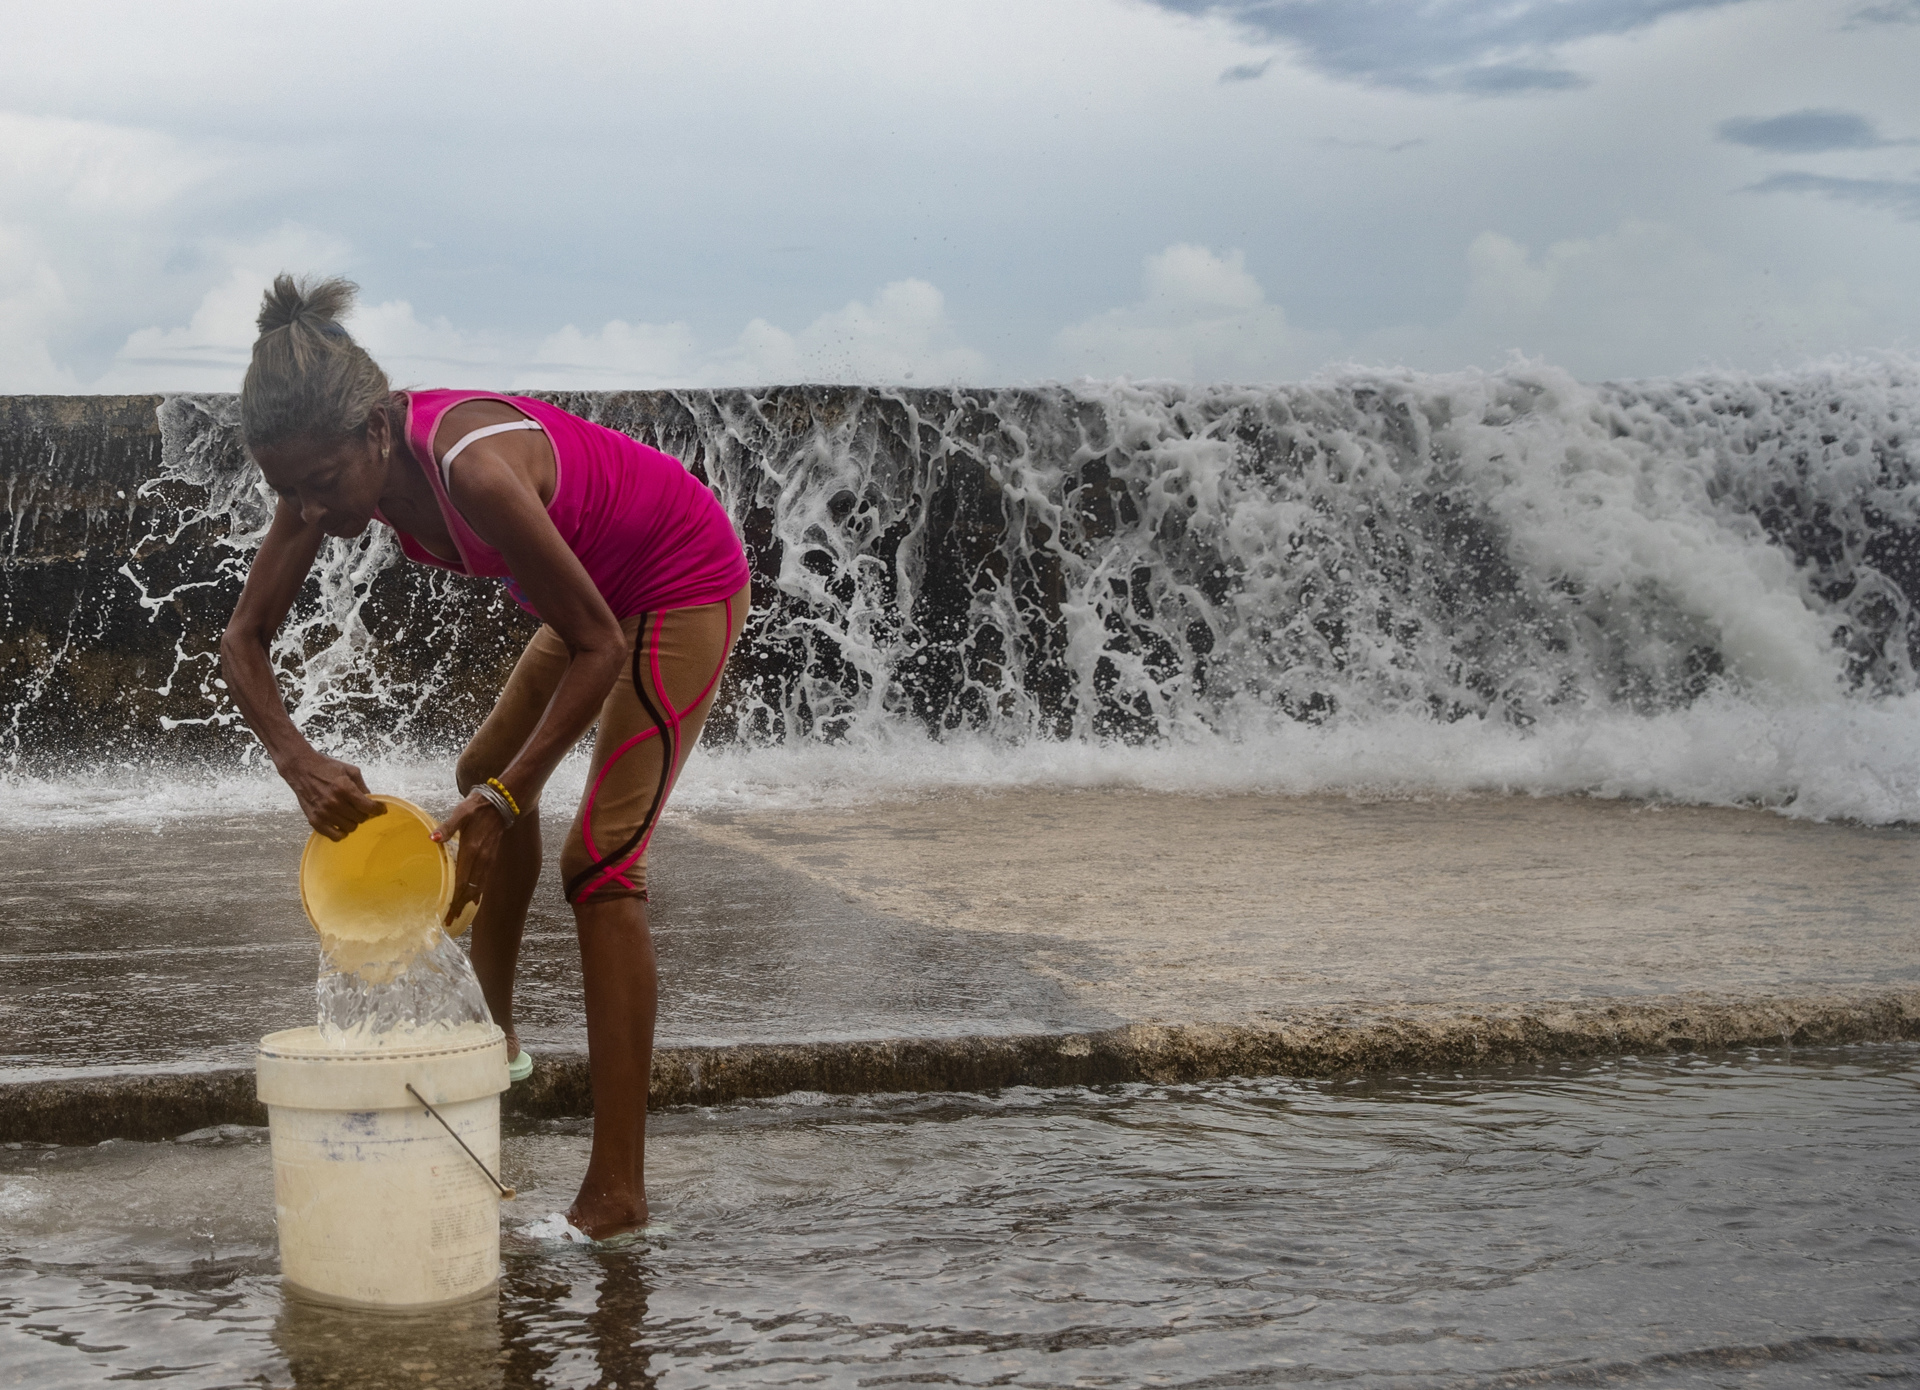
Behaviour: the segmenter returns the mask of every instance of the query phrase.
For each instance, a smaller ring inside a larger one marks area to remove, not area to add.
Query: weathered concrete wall
[[[1702,565],[1735,563],[1758,536],[1781,553],[1835,634],[1833,655],[1861,695],[1907,693],[1920,666],[1920,464],[1908,422],[1920,383],[1893,368],[1563,389],[1519,370],[1470,386],[1381,376],[1273,388],[1088,386],[1021,389],[837,387],[550,393],[549,400],[678,457],[718,494],[744,535],[755,580],[755,613],[709,726],[715,737],[836,738],[866,720],[1070,738],[1150,738],[1219,722],[1411,711],[1533,724],[1573,704],[1643,711],[1687,706],[1730,671],[1718,624],[1679,579],[1626,558],[1590,574],[1512,521],[1536,503],[1518,494],[1557,476],[1576,491],[1593,458],[1642,476],[1641,498],[1608,525],[1680,525]],[[0,767],[75,759],[230,755],[246,742],[214,680],[214,649],[265,510],[235,435],[231,396],[176,396],[159,407],[151,396],[0,400],[0,615]],[[334,546],[280,660],[289,685],[309,680],[309,726],[322,741],[411,749],[458,740],[482,714],[528,627],[497,586],[401,566],[377,530],[357,546]],[[1516,447],[1532,461],[1519,477],[1501,462]]]
[[[1050,586],[1009,556],[1026,544],[988,458],[1009,454],[1008,421],[946,392],[880,393],[859,388],[797,387],[761,392],[538,393],[575,412],[666,450],[718,491],[744,533],[753,574],[755,619],[729,670],[708,727],[722,741],[743,731],[770,738],[835,732],[873,690],[874,674],[851,665],[831,631],[893,599],[902,565],[913,572],[912,614],[881,621],[891,639],[918,624],[891,684],[904,712],[934,725],[993,717],[1014,639],[1041,655],[1059,647],[1057,573]],[[217,688],[217,642],[246,570],[245,528],[265,518],[224,397],[178,397],[157,420],[162,397],[0,397],[0,768],[41,772],[106,759],[229,759],[247,741]],[[309,731],[407,747],[455,744],[481,719],[534,624],[498,586],[399,563],[367,567],[355,617],[374,638],[354,652],[353,692]],[[1030,621],[1014,636],[969,616],[983,577],[1015,587]],[[301,638],[309,658],[336,633],[323,621]],[[913,407],[922,398],[942,426],[923,426]],[[1060,699],[1065,688],[1057,675],[1034,686]],[[998,393],[1031,409],[1046,408],[1036,397]],[[162,469],[163,431],[176,466]],[[1097,493],[1126,490],[1100,476]]]
[[[155,528],[157,509],[172,509],[165,497],[140,495],[140,487],[159,474],[160,438],[154,413],[159,397],[0,397],[0,499],[4,499],[4,547],[0,549],[0,719],[30,720],[38,737],[63,743],[93,736],[93,720],[126,721],[140,705],[132,690],[159,682],[172,663],[171,641],[163,647],[119,570],[139,540]],[[102,602],[99,597],[124,590],[126,602]]]
[[[1145,1082],[1172,1084],[1239,1075],[1341,1076],[1483,1068],[1598,1055],[1716,1051],[1745,1046],[1819,1046],[1868,1041],[1920,1040],[1920,990],[1769,998],[1677,997],[1466,1009],[1445,1006],[1310,1011],[1278,1026],[1138,1025],[1087,1033],[662,1049],[654,1055],[650,1105],[713,1105],[803,1091],[837,1094],[967,1091]],[[111,1138],[159,1140],[220,1123],[265,1124],[250,1068],[198,1073],[106,1077],[0,1085],[0,1141],[80,1144]],[[591,1114],[592,1104],[585,1057],[542,1057],[531,1080],[507,1093],[506,1115],[523,1119]]]
[[[99,758],[183,762],[210,755],[230,757],[244,736],[221,722],[208,686],[217,675],[217,643],[238,592],[245,552],[232,549],[230,517],[207,513],[207,489],[162,477],[159,396],[0,398],[0,751],[0,767],[40,773]],[[479,691],[495,691],[533,625],[491,585],[456,594],[446,582],[397,565],[374,577],[367,607],[381,616],[386,642],[379,656],[386,684],[404,688],[441,664],[451,641],[459,640],[470,679],[455,683],[430,712],[447,726],[470,728],[486,707]],[[408,711],[396,707],[390,717],[404,723]]]

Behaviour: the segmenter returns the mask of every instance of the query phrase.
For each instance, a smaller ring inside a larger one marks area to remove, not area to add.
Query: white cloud
[[[1061,329],[1054,337],[1051,375],[1255,382],[1298,379],[1335,362],[1357,360],[1434,370],[1499,363],[1516,351],[1554,362],[1582,379],[1679,372],[1713,364],[1785,362],[1839,350],[1879,327],[1863,301],[1836,277],[1792,287],[1724,258],[1670,227],[1636,220],[1602,235],[1562,240],[1536,252],[1501,232],[1484,231],[1464,250],[1460,311],[1442,322],[1401,324],[1361,334],[1301,330],[1267,294],[1240,254],[1180,242],[1144,259],[1140,299]],[[362,307],[351,327],[397,384],[617,389],[823,382],[990,382],[994,371],[985,355],[960,340],[937,286],[908,278],[790,330],[756,316],[728,344],[706,348],[689,324],[609,321],[590,333],[570,324],[537,338],[421,317],[406,299]],[[261,292],[278,269],[349,263],[349,248],[335,238],[291,225],[251,245],[209,248],[206,255],[226,268],[182,326],[140,328],[125,339],[94,391],[236,390],[248,359]],[[67,307],[63,283],[23,230],[0,226],[0,371],[13,390],[82,390],[78,378],[46,349],[47,333]]]
[[[1468,247],[1469,282],[1466,321],[1482,334],[1526,335],[1562,362],[1581,350],[1593,359],[1612,358],[1616,371],[1633,363],[1666,361],[1665,370],[1682,370],[1752,339],[1772,340],[1779,350],[1794,351],[1796,343],[1842,337],[1865,317],[1840,280],[1832,277],[1804,287],[1783,287],[1763,272],[1739,267],[1689,236],[1656,222],[1628,221],[1610,233],[1556,242],[1536,257],[1509,238],[1488,231]]]
[[[170,329],[152,326],[134,331],[116,353],[111,367],[92,387],[103,392],[134,392],[151,389],[190,390],[230,390],[236,387],[247,366],[265,279],[253,268],[237,268],[206,294],[187,325]]]
[[[531,343],[497,331],[460,328],[444,317],[423,320],[408,300],[390,300],[358,308],[347,325],[398,386],[457,386],[580,389],[628,389],[834,381],[947,383],[985,380],[990,370],[985,356],[959,342],[937,287],[917,279],[886,284],[870,301],[855,300],[792,333],[757,317],[726,347],[702,352],[688,324],[611,321],[590,334],[571,324]],[[233,266],[202,298],[186,326],[141,328],[128,336],[108,370],[90,389],[103,392],[237,389],[249,359],[262,292],[279,269],[347,262],[345,245],[299,228],[289,228],[265,242],[220,253]],[[15,364],[0,356],[0,368],[17,378],[65,382],[47,389],[74,389],[50,362]],[[0,294],[0,317],[10,302]]]
[[[1669,227],[1630,221],[1608,234],[1558,241],[1537,253],[1501,232],[1483,232],[1464,250],[1460,311],[1440,323],[1406,323],[1356,335],[1295,327],[1235,252],[1180,242],[1144,259],[1140,299],[1062,329],[1054,337],[1053,375],[1256,382],[1298,379],[1337,361],[1361,360],[1443,371],[1471,363],[1496,365],[1516,351],[1554,362],[1582,378],[1668,373],[1759,356],[1786,361],[1836,350],[1873,323],[1857,297],[1835,278],[1795,288],[1740,267]],[[397,384],[617,389],[823,382],[987,382],[995,379],[988,358],[959,339],[937,286],[908,278],[790,330],[757,316],[728,344],[706,348],[688,323],[612,320],[589,332],[570,324],[536,339],[421,317],[406,299],[364,306],[351,326]],[[184,327],[146,327],[130,334],[93,390],[235,389],[245,369],[261,291],[279,268],[347,263],[348,247],[324,235],[291,226],[255,244],[217,250],[229,270],[204,295]],[[38,345],[63,305],[58,279],[24,255],[3,260],[30,268],[0,280],[0,322],[19,327],[0,351],[0,368],[23,389],[75,390],[74,378]]]
[[[337,264],[346,257],[346,247],[335,239],[291,225],[252,245],[209,247],[210,257],[229,266],[226,274],[205,293],[186,325],[167,329],[152,325],[133,331],[115,354],[109,369],[89,388],[99,392],[133,392],[163,390],[236,390],[249,362],[263,292],[275,274],[289,266]]]
[[[79,388],[72,372],[56,362],[47,346],[47,338],[69,307],[61,279],[35,246],[33,237],[25,228],[0,222],[0,380],[9,390],[30,393],[71,393]]]
[[[909,279],[886,284],[872,302],[852,301],[841,309],[822,315],[793,335],[761,319],[751,320],[733,347],[706,364],[701,373],[706,384],[762,384],[776,382],[914,382],[922,385],[984,380],[989,368],[985,356],[960,342],[946,313],[943,293],[925,280]]]
[[[292,230],[269,245],[237,251],[233,258],[243,260],[203,297],[187,325],[173,328],[147,327],[132,333],[115,356],[111,368],[90,389],[103,392],[179,390],[233,391],[240,387],[257,334],[256,319],[264,292],[276,273],[301,266],[338,264],[347,258],[339,244]],[[356,307],[347,325],[398,386],[465,384],[499,386],[510,376],[519,357],[513,344],[494,334],[462,331],[443,317],[424,322],[408,301],[396,300]]]
[[[501,386],[507,383],[520,356],[519,345],[498,332],[462,330],[443,315],[424,322],[408,300],[391,300],[358,309],[347,325],[355,336],[384,369],[395,387]]]
[[[541,341],[533,351],[531,364],[518,372],[515,385],[525,388],[556,385],[579,389],[642,389],[681,384],[690,378],[697,355],[693,331],[683,322],[656,324],[611,320],[595,333],[587,334],[570,324]]]
[[[1276,381],[1308,371],[1321,362],[1332,340],[1291,328],[1280,305],[1267,302],[1263,288],[1245,266],[1243,253],[1235,249],[1222,256],[1205,247],[1182,243],[1145,259],[1142,300],[1126,307],[1114,309],[1061,330],[1054,339],[1054,354],[1069,375],[1159,377],[1185,380]]]
[[[0,111],[0,390],[59,392],[81,391],[83,378],[59,347],[77,323],[138,295],[153,266],[138,237],[128,235],[130,224],[163,216],[167,206],[210,181],[223,166],[219,159],[185,150],[177,141],[155,132],[107,123]]]
[[[514,377],[519,385],[635,389],[677,386],[756,385],[805,382],[909,382],[938,384],[984,380],[991,369],[984,355],[960,342],[946,311],[942,291],[924,280],[910,279],[887,283],[871,301],[854,300],[792,332],[756,316],[726,348],[702,353],[688,324],[611,321],[592,334],[569,325],[541,341]]]
[[[1237,251],[1222,256],[1205,247],[1180,243],[1146,259],[1142,299],[1063,329],[1054,337],[1056,371],[1065,375],[1160,377],[1179,380],[1252,382],[1297,379],[1333,363],[1357,360],[1431,370],[1499,364],[1516,352],[1548,360],[1585,379],[1674,373],[1732,363],[1763,367],[1841,351],[1880,332],[1896,337],[1892,323],[1876,320],[1869,304],[1835,275],[1795,285],[1722,256],[1672,227],[1630,220],[1608,233],[1556,242],[1538,253],[1499,231],[1483,231],[1465,248],[1461,308],[1444,321],[1403,323],[1363,333],[1300,329],[1270,300]]]
[[[1444,99],[1328,74],[1336,44],[1253,42],[1220,5],[1196,20],[1138,0],[984,1],[962,8],[855,0],[710,6],[560,4],[510,53],[488,39],[513,7],[480,0],[462,27],[366,0],[290,9],[205,1],[73,0],[19,10],[0,49],[0,354],[0,390],[237,383],[254,285],[207,303],[238,272],[348,270],[367,287],[361,330],[399,380],[609,386],[775,379],[984,380],[1098,373],[1254,380],[1297,377],[1347,355],[1449,369],[1524,350],[1587,376],[1657,374],[1712,361],[1743,367],[1920,339],[1920,264],[1904,209],[1912,181],[1905,118],[1920,26],[1837,26],[1826,0],[1697,7],[1615,36],[1555,31],[1553,62],[1587,85],[1500,102]],[[1846,110],[1881,143],[1816,153],[1806,169],[1716,135],[1730,119]],[[1484,66],[1482,51],[1433,50],[1418,25],[1366,38],[1368,73]],[[267,262],[222,248],[260,245],[292,222],[353,253]],[[1554,5],[1485,6],[1503,24],[1547,23]],[[395,56],[429,34],[445,61],[420,73]],[[1301,24],[1348,25],[1332,6],[1287,4]],[[353,38],[375,19],[402,40],[370,54]],[[540,198],[521,198],[500,168],[539,170]],[[260,52],[296,50],[323,59],[296,69],[258,62]],[[479,75],[492,97],[476,105],[454,89]],[[1266,64],[1262,80],[1220,83],[1221,72]],[[411,157],[368,160],[375,139]]]
[[[0,111],[0,200],[21,207],[30,205],[44,215],[52,204],[82,216],[149,214],[217,176],[226,162],[203,151],[190,151],[171,137],[149,130],[100,122]]]
[[[1836,275],[1797,285],[1737,263],[1671,226],[1635,219],[1601,235],[1557,241],[1537,253],[1503,233],[1484,231],[1466,248],[1467,281],[1462,311],[1450,321],[1433,325],[1405,325],[1364,335],[1353,343],[1356,356],[1435,369],[1499,360],[1514,350],[1545,358],[1586,379],[1667,374],[1731,363],[1763,366],[1842,350],[1885,325],[1875,323],[1869,305]]]

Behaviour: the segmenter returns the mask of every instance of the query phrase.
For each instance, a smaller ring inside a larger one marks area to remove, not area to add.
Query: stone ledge
[[[1137,1024],[1084,1033],[662,1048],[654,1056],[650,1105],[713,1105],[803,1091],[839,1094],[997,1090],[1003,1087],[1192,1082],[1234,1075],[1341,1076],[1487,1067],[1554,1059],[1653,1052],[1709,1052],[1744,1046],[1805,1046],[1920,1039],[1920,989],[1748,998],[1700,995],[1537,1004],[1368,1006],[1313,1010],[1254,1024]],[[248,1067],[192,1073],[139,1074],[0,1085],[0,1141],[80,1144],[111,1138],[154,1140],[222,1123],[265,1124]],[[543,1056],[530,1080],[507,1094],[508,1117],[543,1118],[591,1114],[590,1076],[584,1055]]]

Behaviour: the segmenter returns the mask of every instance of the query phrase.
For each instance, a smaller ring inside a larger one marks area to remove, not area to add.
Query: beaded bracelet
[[[510,830],[518,819],[518,814],[511,807],[506,797],[490,782],[474,786],[473,791],[489,803],[501,816],[506,828]]]
[[[515,820],[523,813],[512,793],[498,777],[490,777],[485,784],[498,792],[504,799]]]

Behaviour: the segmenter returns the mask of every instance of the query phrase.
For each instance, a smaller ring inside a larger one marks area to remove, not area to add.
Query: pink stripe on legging
[[[663,749],[663,757],[670,761],[666,770],[668,795],[677,781],[678,739],[682,715],[694,709],[714,690],[723,673],[729,651],[725,648],[713,675],[697,697],[684,709],[676,709],[666,691],[659,663],[660,652],[659,637],[663,614],[655,620],[653,633],[648,643],[649,665],[654,683],[654,689],[674,735],[673,747]],[[662,731],[656,728],[643,731],[626,741],[608,759],[589,794],[582,818],[583,843],[595,860],[600,857],[591,835],[592,808],[601,786],[615,762],[638,744]],[[648,826],[639,844],[620,864],[611,866],[578,893],[574,901],[582,901],[611,880],[631,890],[634,886],[625,876],[625,870],[645,854],[658,820]],[[731,598],[725,601],[725,632],[731,637]]]
[[[582,814],[582,840],[589,854],[595,861],[601,857],[592,836],[591,823],[593,808],[600,789],[616,762],[638,744],[663,732],[658,728],[649,728],[627,740],[604,763],[588,795]],[[624,877],[625,864],[615,866],[574,897],[576,901],[584,898],[613,876],[630,890],[635,886]],[[658,679],[657,660],[660,628],[665,613],[654,618],[652,634],[648,642],[657,685]],[[670,710],[672,705],[662,694],[662,703]],[[644,853],[645,842],[638,848]]]

